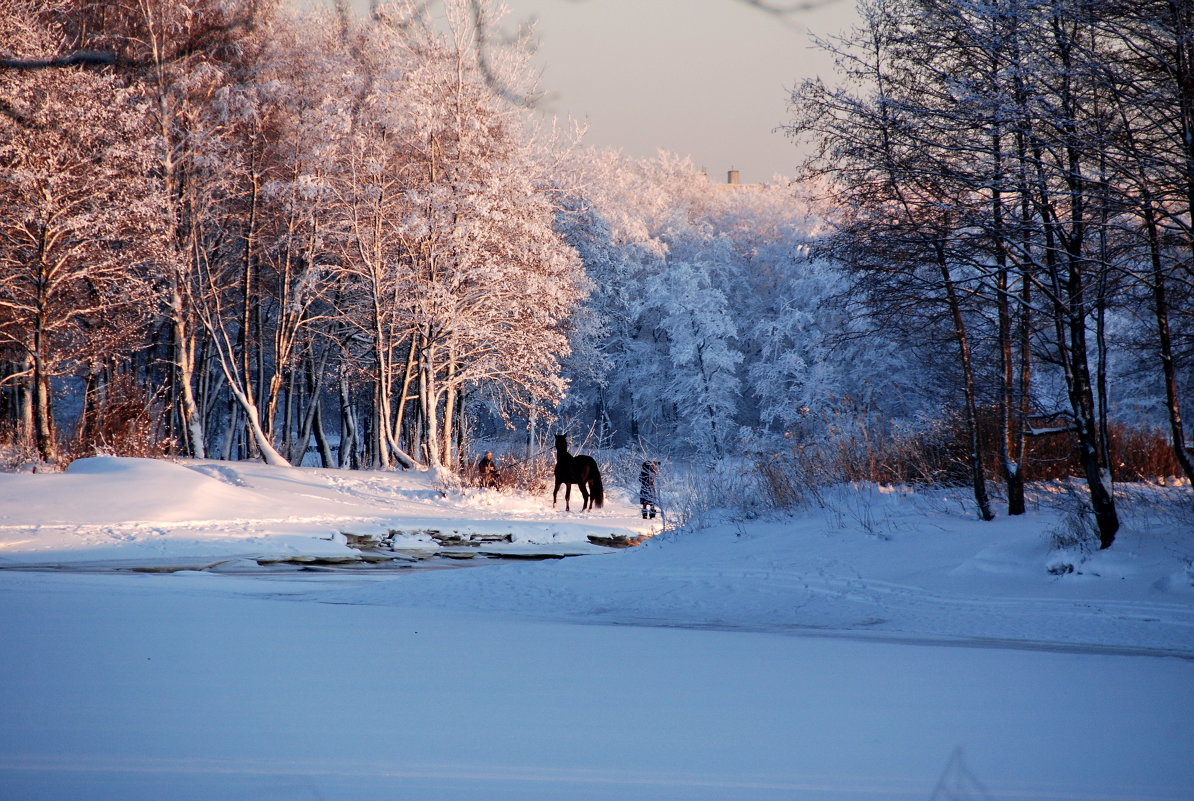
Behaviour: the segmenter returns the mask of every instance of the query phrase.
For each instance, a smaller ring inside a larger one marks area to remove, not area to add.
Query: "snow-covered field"
[[[1125,527],[1109,552],[1055,551],[1051,535],[1065,531],[1065,502],[1041,488],[1030,515],[981,523],[969,514],[964,493],[837,488],[821,506],[787,521],[725,522],[692,532],[668,532],[636,548],[613,551],[593,546],[588,537],[635,537],[652,531],[623,493],[589,516],[551,510],[550,499],[443,488],[427,473],[357,473],[218,462],[161,462],[103,457],[79,461],[59,475],[0,474],[0,706],[0,799],[903,799],[966,798],[1115,801],[1184,801],[1194,790],[1194,515],[1150,490],[1125,501]],[[352,546],[371,536],[387,539],[389,566],[324,566],[362,556]],[[593,554],[551,561],[448,560],[478,552],[511,556]]]

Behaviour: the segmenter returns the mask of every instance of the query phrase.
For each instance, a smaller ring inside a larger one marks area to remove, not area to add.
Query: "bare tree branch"
[[[814,10],[837,3],[840,0],[810,0],[789,4],[779,4],[763,0],[738,0],[738,2],[758,9],[767,13],[783,15],[799,13]]]
[[[99,67],[116,65],[117,61],[116,55],[110,52],[87,50],[79,50],[72,54],[51,59],[0,59],[0,69],[28,70],[77,66],[94,66]]]

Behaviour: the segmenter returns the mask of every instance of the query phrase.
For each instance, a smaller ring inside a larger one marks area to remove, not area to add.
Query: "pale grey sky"
[[[688,157],[719,181],[731,167],[740,170],[742,182],[761,182],[792,173],[798,154],[790,139],[773,130],[787,121],[787,92],[804,78],[831,72],[831,61],[810,46],[808,31],[832,35],[848,25],[854,17],[854,0],[831,0],[816,8],[779,17],[763,12],[743,0],[504,0],[509,9],[508,28],[533,17],[538,20],[539,51],[535,61],[542,71],[546,113],[588,122],[587,144],[620,149],[632,157],[650,157],[661,149]],[[795,5],[794,0],[773,0],[773,5]]]
[[[817,74],[830,75],[832,61],[810,47],[808,29],[831,35],[851,23],[855,0],[837,0],[818,8],[776,18],[740,0],[505,0],[514,20],[537,16],[540,47],[536,62],[542,67],[549,112],[588,121],[587,143],[618,148],[632,156],[652,156],[660,149],[691,157],[717,181],[732,167],[740,169],[742,182],[765,182],[777,174],[791,175],[798,156],[793,142],[773,129],[787,122],[787,92],[804,78]],[[776,0],[774,5],[792,5],[786,0]]]

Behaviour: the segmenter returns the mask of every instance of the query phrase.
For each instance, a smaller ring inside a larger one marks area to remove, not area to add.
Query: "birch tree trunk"
[[[968,459],[974,495],[980,518],[986,522],[994,519],[987,490],[983,465],[983,455],[979,435],[975,380],[969,340],[955,284],[945,257],[944,245],[937,243],[938,265],[946,295],[958,348],[959,362],[962,369],[965,417],[968,431],[969,447]]]
[[[178,286],[179,276],[172,274],[169,305],[171,322],[174,376],[179,395],[181,421],[185,439],[184,450],[195,458],[206,459],[206,435],[203,416],[194,395],[195,369],[195,340],[189,329],[183,306],[183,300]]]

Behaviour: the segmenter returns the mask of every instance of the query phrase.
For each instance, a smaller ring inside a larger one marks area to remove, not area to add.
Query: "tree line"
[[[554,406],[564,393],[559,362],[567,353],[566,320],[587,289],[579,259],[553,229],[557,187],[526,124],[529,112],[517,93],[535,91],[521,47],[477,47],[495,12],[488,4],[453,2],[437,21],[422,3],[393,3],[358,21],[343,6],[296,16],[273,3],[206,0],[127,0],[103,3],[5,0],[0,31],[9,64],[36,64],[48,54],[99,53],[106,58],[57,58],[56,69],[6,70],[0,121],[0,403],[12,437],[31,442],[42,459],[55,460],[61,438],[55,404],[63,376],[73,377],[77,441],[96,443],[143,436],[146,447],[221,458],[261,457],[275,464],[299,462],[314,437],[326,464],[373,467],[454,464],[460,447],[464,404],[481,401],[501,417]],[[332,458],[322,397],[339,396],[338,455]]]
[[[996,410],[998,454],[1012,514],[1023,512],[1024,458],[1029,438],[1068,432],[1074,436],[1103,548],[1111,544],[1119,524],[1113,495],[1109,429],[1116,381],[1132,381],[1131,370],[1147,369],[1148,398],[1161,397],[1173,455],[1187,478],[1194,481],[1194,465],[1182,424],[1182,394],[1191,392],[1189,366],[1194,347],[1194,6],[1188,0],[867,0],[859,5],[861,23],[848,37],[822,44],[837,55],[846,79],[835,88],[813,80],[794,92],[792,132],[813,144],[804,175],[821,181],[836,210],[835,230],[819,247],[854,275],[858,308],[880,328],[901,330],[915,346],[948,341],[954,351],[949,366],[971,438],[969,459],[976,502],[984,519],[992,517],[978,420],[986,407]]]
[[[866,392],[831,363],[826,337],[846,323],[826,300],[837,273],[811,261],[795,269],[814,225],[785,185],[729,189],[675,156],[640,161],[559,142],[533,126],[528,107],[536,92],[523,42],[499,38],[491,5],[472,0],[445,3],[442,19],[418,1],[376,6],[361,20],[341,7],[297,15],[272,3],[165,0],[57,4],[44,0],[7,0],[5,64],[0,155],[6,174],[0,230],[5,242],[0,290],[0,408],[7,438],[52,463],[66,447],[300,463],[311,449],[327,467],[461,466],[470,430],[505,426],[593,428],[601,445],[637,443],[658,453],[728,458],[745,446],[747,428],[790,428],[826,395]]]

